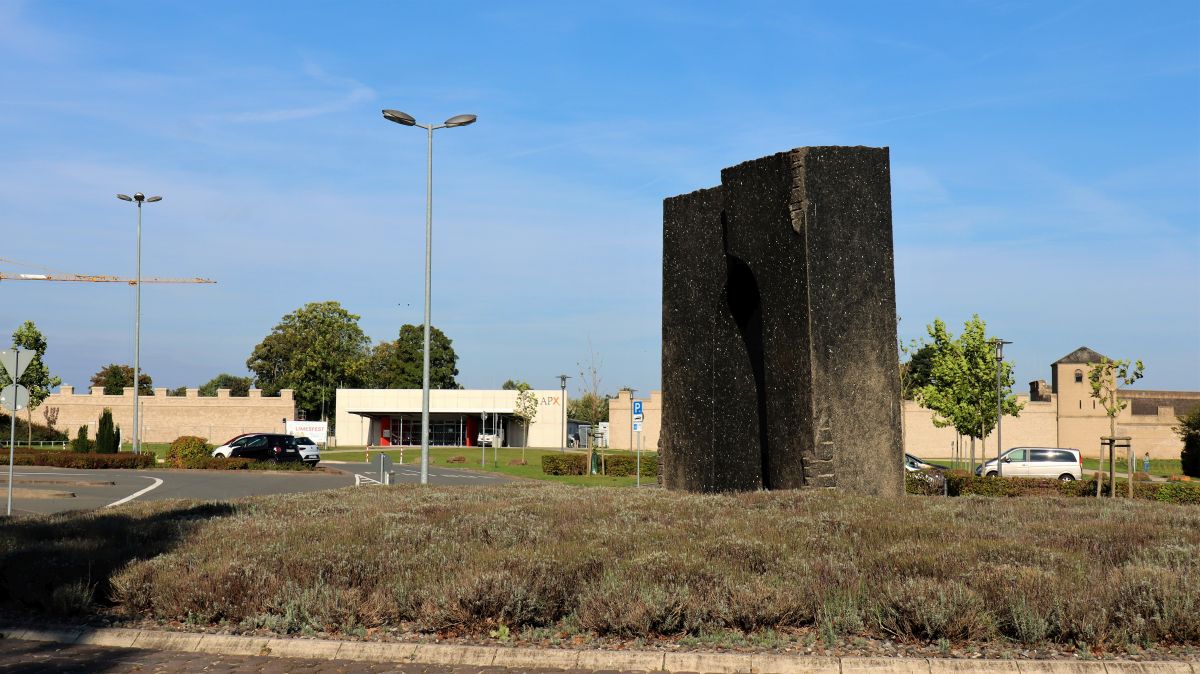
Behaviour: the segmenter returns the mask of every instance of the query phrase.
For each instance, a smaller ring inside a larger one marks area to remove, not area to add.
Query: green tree
[[[519,382],[515,388],[518,392],[514,406],[514,416],[522,422],[524,433],[524,441],[522,445],[522,462],[525,462],[525,449],[528,445],[528,439],[529,427],[537,415],[538,409],[538,402],[534,393],[530,390],[530,386],[524,382]]]
[[[133,386],[133,368],[128,365],[108,364],[91,377],[91,386],[101,386],[105,395],[120,395],[124,393],[124,388]],[[140,396],[148,396],[153,395],[152,378],[142,370],[139,374],[138,392]]]
[[[372,351],[367,367],[366,377],[367,385],[373,388],[400,389],[423,387],[423,326],[405,324],[400,329],[398,337],[395,341],[378,343]],[[430,388],[435,389],[461,389],[455,378],[459,373],[457,367],[457,356],[452,346],[452,340],[435,326],[431,326],[430,337],[431,348],[430,357]]]
[[[88,437],[88,425],[83,425],[78,428],[77,434],[71,445],[74,452],[83,453],[91,452],[91,442]]]
[[[521,390],[522,385],[526,389],[532,388],[527,382],[520,380],[507,379],[501,386],[501,390]]]
[[[997,363],[995,341],[986,336],[986,323],[975,314],[971,319],[965,322],[962,334],[956,338],[948,331],[943,321],[936,319],[927,329],[931,341],[926,345],[932,348],[928,383],[916,390],[916,398],[922,406],[934,412],[932,421],[936,427],[954,427],[958,433],[972,439],[971,469],[975,462],[974,439],[983,439],[995,428],[997,420],[996,390],[997,384]],[[1014,379],[1011,362],[1005,361],[1001,371],[1002,408],[1005,415],[1017,416],[1023,406],[1011,392]]]
[[[199,389],[199,395],[207,397],[216,397],[218,389],[227,388],[231,390],[230,395],[236,397],[247,397],[253,380],[249,377],[241,377],[225,373],[218,375],[208,382],[202,385]]]
[[[336,300],[309,304],[283,317],[270,333],[254,349],[246,364],[255,375],[255,383],[267,395],[276,395],[282,388],[294,389],[297,408],[312,417],[320,410],[323,397],[333,401],[338,384],[355,387],[360,384],[370,341],[358,325],[359,316],[348,312]]]
[[[32,359],[20,378],[20,383],[29,390],[29,403],[26,409],[27,419],[27,442],[32,442],[32,411],[42,403],[50,394],[53,388],[61,385],[61,378],[52,376],[44,362],[44,357],[48,346],[47,341],[32,321],[26,321],[12,333],[12,346],[22,350],[22,358],[27,359],[32,353]],[[0,369],[0,388],[10,385],[12,381],[5,370]]]
[[[586,391],[577,397],[573,398],[568,402],[567,415],[569,419],[584,422],[596,427],[600,421],[608,421],[609,415],[609,402],[612,397],[605,395],[598,395],[590,391]]]
[[[933,344],[920,344],[914,341],[910,346],[900,349],[904,355],[912,354],[907,361],[900,364],[901,389],[904,399],[909,400],[915,399],[917,392],[922,388],[930,384],[933,361],[934,349]]]
[[[98,424],[96,440],[95,441],[95,451],[98,453],[116,453],[118,449],[117,431],[114,425],[111,409],[104,408]]]
[[[1189,414],[1177,417],[1180,423],[1174,429],[1185,443],[1180,455],[1183,473],[1189,477],[1200,478],[1200,407],[1196,407]]]
[[[1116,360],[1114,361],[1102,356],[1100,362],[1089,365],[1088,377],[1091,390],[1091,396],[1100,402],[1110,420],[1110,439],[1115,437],[1115,421],[1121,410],[1128,406],[1128,402],[1117,397],[1119,385],[1131,385],[1143,376],[1143,361]],[[1097,474],[1097,496],[1101,495],[1103,479],[1103,453],[1102,451],[1100,469]],[[1132,499],[1133,491],[1132,477],[1133,467],[1132,453],[1130,454],[1128,464],[1129,477],[1128,494]],[[1113,478],[1114,448],[1110,445],[1110,482],[1114,482]],[[1115,496],[1115,482],[1110,485],[1111,496]]]
[[[176,388],[170,389],[166,392],[168,396],[177,397],[186,397],[187,386],[181,386]]]

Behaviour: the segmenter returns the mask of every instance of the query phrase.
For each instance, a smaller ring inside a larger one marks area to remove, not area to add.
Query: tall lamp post
[[[561,414],[562,419],[561,426],[560,442],[561,444],[560,453],[565,453],[567,431],[566,414],[566,402],[565,398],[566,380],[570,378],[567,374],[559,374],[560,384],[560,388],[561,392],[560,403],[562,407]]]
[[[1002,376],[1003,348],[1005,344],[1011,344],[1012,342],[997,338],[993,341],[996,347],[997,371],[996,385],[997,403],[997,476],[1003,476],[1003,470],[1001,458],[1002,448],[1002,435],[1001,430],[1003,410],[1002,403],[1003,399],[1002,394]]]
[[[395,110],[385,108],[382,112],[385,119],[406,126],[414,126],[426,129],[428,134],[425,269],[423,367],[421,453],[420,484],[428,484],[429,424],[430,392],[430,316],[431,294],[431,246],[432,224],[432,184],[433,132],[437,129],[464,126],[474,123],[478,117],[470,114],[458,115],[450,118],[440,125],[420,124],[409,114]]]
[[[140,453],[139,393],[140,365],[141,262],[142,203],[154,203],[162,200],[161,196],[146,197],[143,193],[137,192],[132,197],[122,194],[116,195],[120,200],[128,202],[135,202],[137,206],[136,268],[135,293],[135,348],[133,386],[134,391],[133,408],[133,450],[135,454]]]

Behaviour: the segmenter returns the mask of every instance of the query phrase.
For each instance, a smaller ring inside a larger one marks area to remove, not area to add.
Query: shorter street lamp
[[[559,374],[561,395],[560,398],[560,404],[562,408],[561,413],[562,420],[561,425],[561,435],[560,439],[562,447],[560,449],[560,453],[565,453],[567,431],[566,416],[566,405],[565,396],[566,380],[570,378],[567,374]]]
[[[131,197],[124,194],[116,194],[118,199],[128,202],[136,202],[138,210],[137,225],[136,250],[135,316],[135,351],[133,385],[134,390],[133,409],[133,453],[140,453],[139,395],[140,363],[140,343],[141,251],[142,207],[143,203],[154,203],[162,200],[161,196],[146,197],[143,193],[137,192]]]
[[[1003,411],[1002,380],[1003,349],[1004,345],[1013,343],[996,337],[993,341],[996,348],[997,371],[996,384],[997,406],[997,476],[1003,476],[1003,470],[1001,458],[1002,450],[1002,435],[1001,431]]]

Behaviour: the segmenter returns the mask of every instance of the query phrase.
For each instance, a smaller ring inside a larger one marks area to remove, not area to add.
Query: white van
[[[1054,478],[1065,481],[1082,479],[1082,462],[1079,450],[1068,448],[1017,447],[1007,451],[999,457],[1003,465],[1002,473],[1004,477],[1023,477]],[[998,475],[996,460],[993,459],[978,467],[975,471],[977,475],[994,476]]]

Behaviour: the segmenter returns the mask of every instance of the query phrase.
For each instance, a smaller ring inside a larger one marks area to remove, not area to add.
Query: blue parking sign
[[[633,406],[633,413],[634,421],[641,421],[643,417],[643,401],[636,400],[632,402]]]

